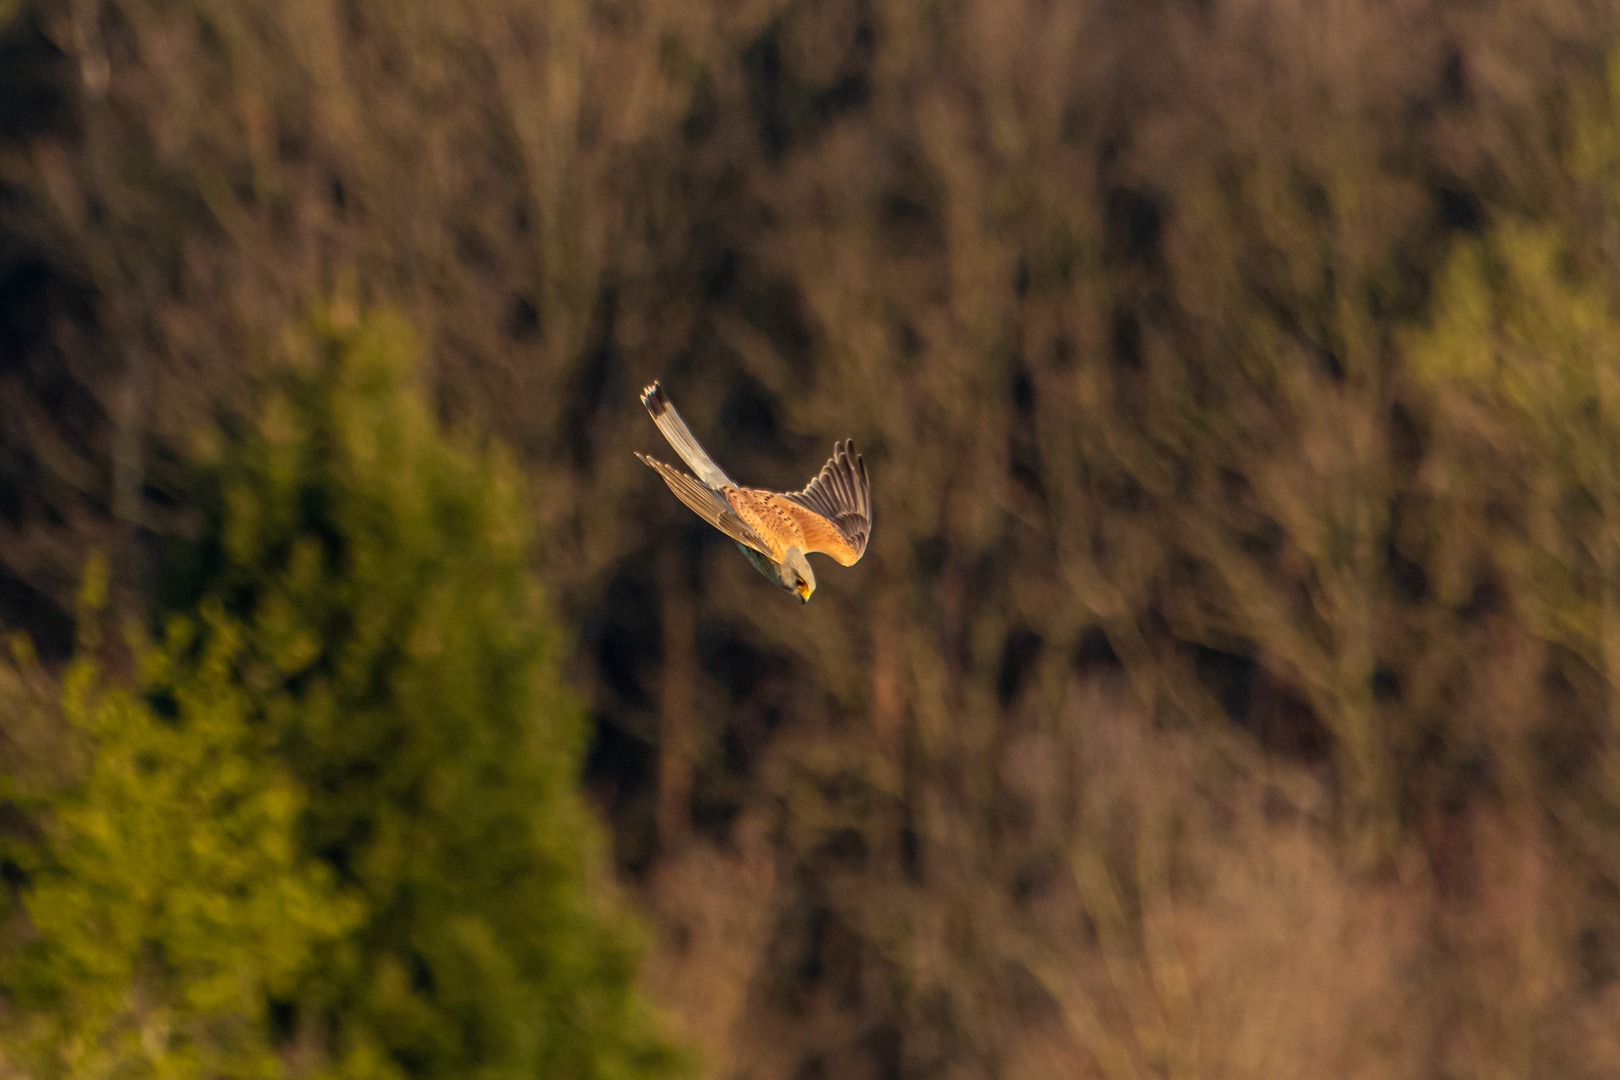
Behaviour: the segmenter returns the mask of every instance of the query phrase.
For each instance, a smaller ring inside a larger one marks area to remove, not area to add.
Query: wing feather
[[[769,557],[771,551],[757,533],[742,521],[720,493],[706,486],[693,477],[655,459],[636,453],[636,457],[659,473],[671,490],[691,509],[710,524],[741,544]]]
[[[815,545],[806,550],[828,554],[843,565],[851,565],[863,555],[871,531],[872,515],[869,478],[862,458],[854,452],[852,441],[835,443],[833,456],[806,488],[798,492],[785,493],[783,497],[820,519],[831,532],[830,536],[816,527],[817,523],[800,518],[799,522],[808,542]]]
[[[801,547],[807,553],[819,553],[827,555],[843,566],[853,565],[861,557],[862,548],[850,540],[827,517],[796,504],[790,504],[787,509],[802,538]]]
[[[659,383],[655,381],[643,389],[641,400],[662,434],[700,481],[713,490],[738,485],[717,465],[697,441]]]

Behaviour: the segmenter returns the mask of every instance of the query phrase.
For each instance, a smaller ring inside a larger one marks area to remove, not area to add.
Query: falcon
[[[822,553],[847,567],[862,558],[871,529],[870,485],[864,462],[854,451],[852,441],[835,443],[833,456],[802,491],[780,493],[737,485],[709,456],[698,443],[657,381],[644,388],[640,398],[658,428],[695,476],[637,452],[636,457],[657,472],[673,492],[699,516],[734,540],[756,569],[772,581],[807,602],[816,589],[816,580],[806,555]]]

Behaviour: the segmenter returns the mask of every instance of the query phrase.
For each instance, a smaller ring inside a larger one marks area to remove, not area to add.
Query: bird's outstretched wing
[[[655,381],[643,389],[641,400],[660,431],[699,480],[712,489],[737,486],[733,480],[713,461],[691,433],[659,383]]]
[[[783,559],[788,548],[796,546],[806,553],[824,553],[845,566],[854,564],[864,553],[871,527],[870,485],[864,463],[848,442],[835,444],[834,456],[802,492],[778,493],[739,487],[703,450],[661,387],[655,381],[643,390],[641,400],[661,432],[694,473],[695,477],[639,453],[635,456],[657,471],[673,492],[700,517],[744,546],[775,562]]]
[[[636,457],[659,473],[671,490],[691,509],[706,521],[739,543],[770,557],[770,548],[763,539],[740,518],[722,495],[701,483],[697,479],[655,459],[636,453]]]
[[[793,515],[807,542],[806,551],[827,554],[842,565],[852,565],[862,557],[871,531],[872,515],[869,478],[862,458],[854,453],[852,442],[835,443],[834,454],[814,480],[802,491],[785,493],[782,497],[802,511]]]

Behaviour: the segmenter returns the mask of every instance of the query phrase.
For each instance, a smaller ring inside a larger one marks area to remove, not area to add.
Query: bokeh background
[[[62,798],[95,801],[96,752],[133,735],[83,722],[71,679],[138,680],[160,730],[189,730],[153,685],[195,679],[252,720],[227,745],[305,802],[253,828],[292,830],[309,911],[297,971],[242,963],[230,1006],[193,1002],[187,1047],[260,1046],[257,1068],[294,1074],[628,1076],[676,1071],[749,1080],[944,1078],[1612,1077],[1620,1074],[1620,161],[1620,11],[1592,0],[9,0],[0,37],[0,621],[33,641],[7,685],[6,769],[21,791],[3,824],[37,855],[0,866],[15,909],[0,951],[38,942],[47,880],[65,891],[95,869],[36,854],[64,843]],[[850,436],[871,470],[876,528],[862,563],[825,572],[811,604],[774,590],[631,456],[665,451],[636,394],[658,377],[715,457],[746,484],[796,489]],[[11,1075],[91,1075],[87,1046],[136,1045],[114,1069],[235,1069],[157,1053],[150,1014],[186,985],[152,929],[132,933],[98,1020],[52,1028],[76,984],[59,964],[30,999],[8,975],[2,1023],[29,1026],[0,1058]],[[521,827],[587,836],[575,788],[603,824],[577,875],[605,929],[534,919],[531,893],[485,902],[550,856],[482,853],[532,790],[564,808]],[[426,938],[485,904],[476,973],[606,934],[611,961],[534,960],[540,986],[611,982],[617,1006],[556,1006],[565,989],[491,1005]],[[423,907],[369,861],[395,805],[469,822],[456,858],[418,867]],[[233,618],[289,691],[266,706],[264,671],[190,644],[112,646],[88,622],[158,626],[174,612],[220,629]],[[414,673],[386,692],[343,665],[375,596],[442,598],[449,630],[376,646],[360,668]],[[504,808],[421,795],[442,731],[496,731],[464,760]],[[635,1045],[546,1058],[509,1033],[555,1005],[557,1029]],[[570,716],[578,731],[545,767],[512,764],[534,715]],[[546,687],[540,712],[494,692],[509,661]],[[399,1039],[426,1000],[458,1017],[454,1036]],[[323,707],[384,733],[333,750]],[[398,408],[406,436],[375,454],[365,434]],[[331,659],[331,694],[301,684],[310,648]],[[301,569],[299,532],[326,537],[324,571]],[[322,982],[324,949],[351,948],[352,975]]]

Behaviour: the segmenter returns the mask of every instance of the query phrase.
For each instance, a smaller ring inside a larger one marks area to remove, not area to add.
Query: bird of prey
[[[734,540],[761,574],[808,602],[817,585],[806,555],[822,552],[846,567],[858,562],[866,548],[872,520],[869,479],[862,458],[854,453],[852,442],[835,443],[834,455],[802,491],[780,493],[740,486],[721,470],[698,443],[658,382],[645,387],[640,398],[660,431],[696,477],[637,452],[636,457],[659,473],[671,490],[695,513]]]

